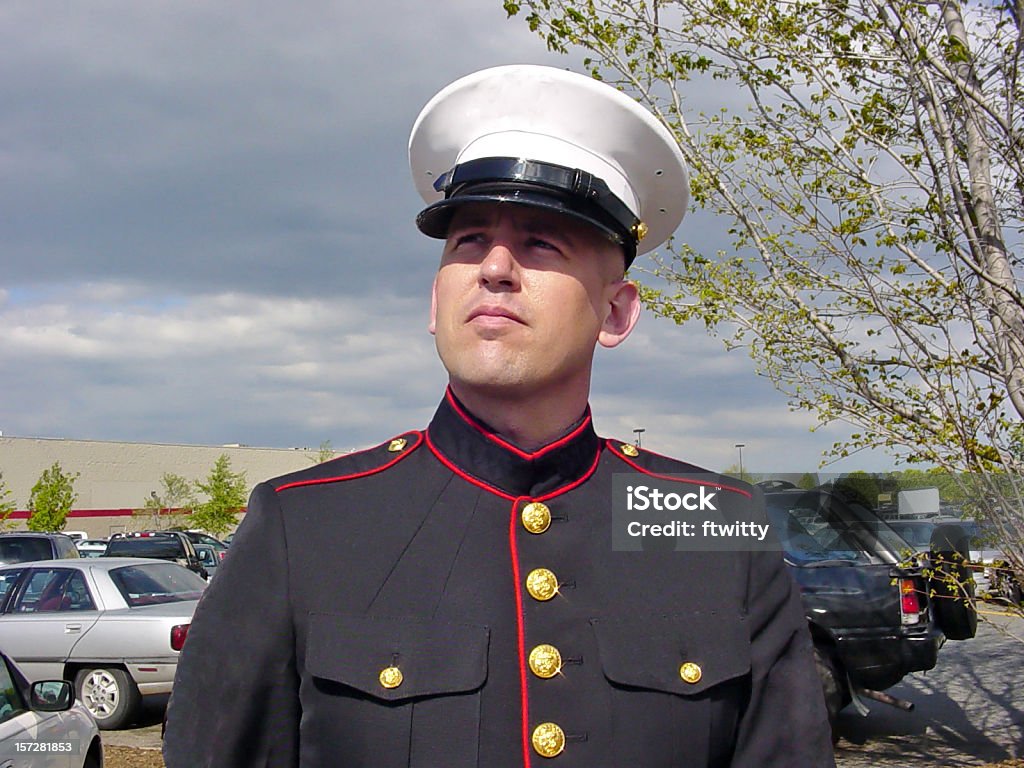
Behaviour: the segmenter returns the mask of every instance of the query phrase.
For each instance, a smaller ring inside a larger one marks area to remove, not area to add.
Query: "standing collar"
[[[488,426],[473,417],[448,389],[427,430],[427,440],[432,450],[455,471],[510,497],[537,497],[549,495],[582,481],[595,468],[600,449],[600,442],[594,431],[589,406],[578,424],[563,437],[535,451],[525,451],[503,439]]]

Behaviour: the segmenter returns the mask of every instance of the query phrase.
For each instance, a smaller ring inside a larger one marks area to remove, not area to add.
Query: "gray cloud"
[[[417,234],[412,221],[420,205],[407,174],[406,141],[414,117],[434,91],[457,76],[486,66],[527,61],[579,69],[580,57],[555,58],[520,20],[506,21],[500,3],[456,0],[427,4],[402,0],[361,4],[315,0],[295,5],[237,0],[69,3],[41,0],[6,5],[0,13],[0,267],[0,355],[5,371],[0,428],[9,434],[166,442],[304,446],[330,439],[337,448],[365,446],[429,419],[445,381],[425,327],[429,287],[440,245]],[[718,467],[731,462],[734,442],[765,445],[766,457],[788,446],[797,461],[811,464],[833,436],[807,437],[808,416],[787,413],[784,399],[757,377],[743,352],[728,354],[703,332],[648,318],[624,347],[599,357],[593,404],[602,430],[628,438],[641,425],[651,447]],[[695,216],[684,237],[711,250],[728,247],[720,229]]]

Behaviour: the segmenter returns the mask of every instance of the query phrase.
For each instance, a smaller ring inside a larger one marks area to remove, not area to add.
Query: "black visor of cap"
[[[640,222],[624,203],[614,195],[603,180],[587,172],[553,164],[515,158],[500,157],[478,159],[457,165],[434,183],[435,190],[444,192],[446,198],[429,206],[417,216],[417,225],[421,232],[433,238],[445,238],[456,206],[473,202],[506,202],[541,208],[567,215],[596,227],[611,240],[623,247],[627,268],[636,256],[637,234]]]

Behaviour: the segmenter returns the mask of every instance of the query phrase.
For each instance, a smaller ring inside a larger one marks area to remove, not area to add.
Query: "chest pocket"
[[[303,739],[304,754],[317,753],[310,765],[360,765],[401,768],[437,765],[476,766],[480,708],[480,690],[486,681],[489,629],[485,626],[429,621],[322,614],[310,614],[305,663],[309,677],[303,680],[303,731],[310,736]],[[438,734],[454,728],[461,736],[446,743],[443,755],[436,754]]]
[[[602,671],[610,686],[615,765],[636,764],[651,766],[688,764],[699,765],[728,765],[737,728],[750,692],[751,649],[745,618],[736,614],[697,613],[688,615],[641,617],[630,620],[591,619]],[[661,746],[658,754],[647,751],[653,743]]]

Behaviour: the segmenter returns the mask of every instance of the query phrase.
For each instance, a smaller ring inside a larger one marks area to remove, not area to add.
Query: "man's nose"
[[[508,290],[517,290],[520,284],[519,266],[512,251],[507,245],[499,243],[493,243],[480,264],[480,285],[493,289],[502,288]]]

